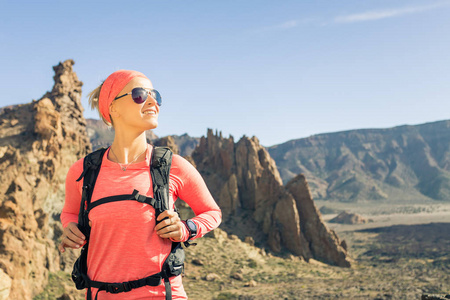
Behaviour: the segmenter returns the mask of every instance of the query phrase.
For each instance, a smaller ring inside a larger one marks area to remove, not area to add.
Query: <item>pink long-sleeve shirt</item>
[[[155,225],[155,211],[153,207],[147,204],[134,201],[119,201],[100,205],[92,209],[88,216],[92,223],[90,241],[87,262],[89,278],[94,281],[111,282],[123,282],[140,279],[151,275],[160,272],[163,263],[170,252],[172,240],[160,238],[154,229]],[[210,193],[199,172],[187,161],[179,155],[173,155],[169,184],[169,207],[173,207],[177,198],[184,200],[193,210],[196,216],[192,219],[198,227],[197,239],[217,227],[221,221],[221,212]],[[140,194],[153,197],[152,181],[149,168],[152,146],[148,144],[148,149],[145,161],[140,162],[129,165],[126,171],[122,171],[119,165],[107,159],[109,148],[105,154],[92,196],[92,203],[101,198],[122,194],[131,194],[135,188]],[[77,223],[82,191],[82,181],[76,182],[83,170],[83,158],[71,165],[66,178],[66,189],[65,204],[62,211],[61,220],[64,228],[71,222]],[[146,286],[123,293],[115,294],[100,291],[97,299],[165,299],[165,290],[163,282],[158,287]],[[181,276],[171,277],[173,299],[188,299],[182,284]],[[188,239],[188,230],[184,227],[182,242]],[[91,296],[95,297],[97,289],[93,288]]]

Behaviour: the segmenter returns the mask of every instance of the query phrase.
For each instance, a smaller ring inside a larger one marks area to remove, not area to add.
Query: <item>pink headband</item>
[[[118,94],[132,79],[136,77],[140,77],[148,79],[145,75],[140,72],[136,71],[128,70],[119,70],[108,76],[108,77],[104,82],[100,91],[99,100],[99,110],[103,117],[110,123],[111,123],[109,112],[109,107],[114,99]]]

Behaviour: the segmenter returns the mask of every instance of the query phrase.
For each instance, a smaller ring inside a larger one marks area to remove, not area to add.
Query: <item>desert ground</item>
[[[287,253],[275,254],[242,241],[232,234],[219,230],[200,239],[198,246],[187,249],[186,267],[183,282],[190,299],[238,299],[242,300],[251,299],[420,299],[422,294],[450,294],[450,203],[434,202],[426,204],[402,203],[348,203],[316,201],[317,207],[325,206],[337,212],[333,214],[323,214],[323,219],[329,221],[341,210],[359,214],[371,222],[351,225],[327,223],[328,226],[336,231],[340,238],[346,241],[353,264],[351,268],[342,268],[328,265],[313,260],[305,262]],[[49,287],[34,299],[55,299],[65,294],[73,299],[83,299],[83,294],[73,289],[68,274],[59,273],[51,275]]]

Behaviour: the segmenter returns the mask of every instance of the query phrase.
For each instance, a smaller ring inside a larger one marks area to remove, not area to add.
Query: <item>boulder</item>
[[[363,224],[368,223],[368,220],[357,214],[353,213],[349,213],[345,211],[343,211],[337,216],[329,221],[329,222],[333,223],[346,224]]]

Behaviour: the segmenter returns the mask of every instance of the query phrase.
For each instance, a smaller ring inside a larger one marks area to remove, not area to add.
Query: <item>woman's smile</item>
[[[156,116],[157,114],[157,112],[153,109],[148,109],[144,111],[143,114],[146,115],[151,115]]]

